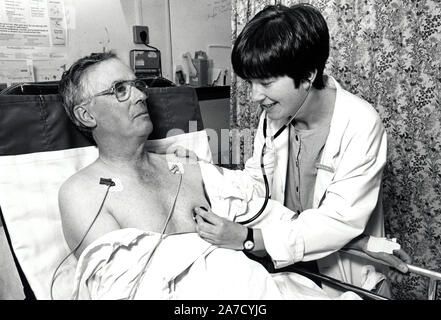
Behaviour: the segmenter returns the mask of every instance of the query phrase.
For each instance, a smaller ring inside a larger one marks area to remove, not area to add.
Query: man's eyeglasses
[[[86,104],[90,102],[94,97],[108,95],[115,95],[115,96],[119,102],[123,102],[129,99],[131,95],[131,88],[134,86],[139,90],[145,93],[148,98],[147,87],[148,87],[144,81],[140,80],[125,80],[116,82],[108,89],[95,94],[89,98],[85,101],[77,105],[77,106]]]

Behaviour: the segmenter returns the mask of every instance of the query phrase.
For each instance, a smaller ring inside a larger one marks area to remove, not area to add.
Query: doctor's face
[[[287,76],[280,76],[264,79],[253,79],[249,81],[251,85],[251,97],[252,101],[258,103],[267,113],[268,118],[272,120],[283,120],[294,115],[298,111],[305,99],[308,91],[303,82],[296,89],[293,79]]]

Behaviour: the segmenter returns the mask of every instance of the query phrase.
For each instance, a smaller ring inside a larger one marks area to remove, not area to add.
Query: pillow
[[[29,153],[60,150],[90,146],[96,144],[78,130],[69,119],[62,105],[61,98],[58,94],[47,94],[43,95],[0,95],[0,144],[0,155],[15,155]],[[168,136],[171,129],[180,129],[181,134],[203,129],[202,117],[195,88],[184,86],[180,87],[158,87],[148,88],[149,97],[147,103],[151,120],[154,126],[148,140],[162,139]],[[15,135],[11,140],[11,133]],[[30,84],[28,88],[34,87]]]
[[[0,284],[0,300],[21,300],[25,299],[25,297],[21,283],[20,276],[16,268],[13,257],[10,250],[4,227],[3,227],[0,219]]]
[[[198,158],[199,159],[208,162],[212,163],[212,154],[210,149],[208,136],[205,130],[200,130],[202,131],[197,131],[183,134],[179,134],[171,136],[161,139],[152,140],[148,140],[146,145],[148,151],[158,153],[164,154],[168,154],[172,153],[179,147],[195,152]],[[177,132],[172,130],[168,133],[172,134]]]
[[[65,180],[77,171],[91,163],[97,158],[98,154],[96,147],[90,146],[81,148],[0,157],[0,203],[10,236],[14,250],[25,275],[37,299],[51,299],[50,290],[51,282],[54,271],[62,260],[69,254],[70,250],[64,238],[58,206],[58,189]],[[211,161],[211,155],[206,131],[199,131],[147,142],[149,150],[164,153],[180,145],[195,152],[198,157],[207,161]],[[69,299],[71,294],[76,263],[76,258],[72,255],[63,264],[58,271],[54,286],[53,295],[54,299]]]
[[[41,95],[33,96],[31,95],[19,96],[0,95],[0,140],[0,155],[14,155],[48,151],[62,150],[67,149],[84,147],[93,145],[93,142],[87,139],[75,126],[69,119],[61,103],[61,99],[59,95],[51,94],[53,95]]]
[[[67,178],[85,166],[93,162],[97,158],[98,154],[96,147],[81,148],[28,154],[15,156],[6,156],[0,157],[0,203],[15,253],[25,275],[37,299],[50,299],[50,284],[54,270],[61,261],[70,251],[64,239],[58,207],[58,189]],[[69,282],[74,273],[75,257],[71,256],[60,269],[54,292],[54,298],[68,298],[71,291],[71,286]]]
[[[193,87],[183,86],[178,87],[148,88],[149,96],[147,102],[147,106],[152,123],[154,124],[152,133],[149,136],[149,140],[162,139],[169,136],[171,129],[179,129],[183,133],[188,133],[191,131],[199,131],[203,129],[202,117],[197,96],[196,91]]]

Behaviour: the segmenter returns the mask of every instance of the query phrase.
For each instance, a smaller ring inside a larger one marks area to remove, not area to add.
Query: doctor
[[[300,262],[307,262],[306,269],[316,270],[315,260],[321,272],[360,287],[365,261],[336,252],[346,245],[366,252],[369,238],[361,234],[384,237],[383,216],[380,197],[382,172],[386,162],[387,144],[386,133],[378,113],[369,103],[345,90],[335,79],[323,73],[329,53],[329,34],[326,22],[320,12],[311,5],[300,4],[288,7],[282,5],[268,6],[257,14],[244,28],[235,42],[232,53],[232,65],[236,74],[250,83],[252,100],[263,108],[254,144],[254,155],[247,162],[245,172],[254,180],[256,191],[261,197],[265,196],[265,186],[260,167],[261,152],[265,142],[268,154],[275,153],[275,160],[264,164],[269,182],[271,199],[279,201],[294,212],[292,220],[270,224],[265,228],[252,228],[220,218],[209,210],[195,208],[198,233],[202,238],[218,246],[247,251],[252,254],[268,254],[276,269]],[[410,262],[410,258],[401,250],[397,255],[406,262]],[[397,264],[403,272],[408,272],[402,263]]]

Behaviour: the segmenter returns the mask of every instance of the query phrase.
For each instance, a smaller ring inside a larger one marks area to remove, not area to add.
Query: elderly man
[[[80,255],[83,249],[95,239],[111,231],[122,228],[134,227],[159,233],[174,201],[172,191],[178,188],[179,178],[169,170],[164,156],[146,152],[144,144],[152,130],[152,126],[147,109],[145,87],[141,81],[136,80],[134,73],[110,52],[91,56],[79,61],[70,70],[71,77],[64,77],[61,83],[61,92],[68,112],[75,124],[84,130],[91,130],[99,150],[99,157],[95,162],[66,181],[61,188],[59,194],[59,201],[67,243],[73,248],[80,240],[91,223],[99,207],[99,199],[103,197],[103,185],[98,183],[101,177],[109,177],[116,178],[118,191],[113,193],[104,204],[99,215],[76,253]],[[185,232],[195,232],[191,211],[195,205],[208,204],[204,195],[201,176],[197,166],[189,165],[183,178],[180,194],[174,207],[174,212],[166,229],[166,233]]]
[[[310,280],[293,273],[270,274],[259,264],[249,259],[241,252],[242,248],[235,250],[219,248],[200,238],[196,231],[193,208],[197,206],[224,208],[231,208],[218,213],[230,219],[257,206],[248,198],[216,200],[217,184],[222,183],[229,189],[228,181],[213,165],[186,161],[178,166],[167,156],[147,152],[146,141],[152,129],[146,102],[147,96],[144,83],[136,79],[135,74],[112,53],[97,53],[80,59],[64,74],[60,83],[60,90],[67,113],[73,122],[82,130],[92,135],[98,147],[99,155],[95,162],[70,177],[59,190],[59,204],[65,237],[69,246],[79,259],[73,298],[130,299],[134,298],[179,299],[205,298],[210,299],[282,299],[329,298],[324,292]],[[265,223],[265,217],[279,220],[291,212],[276,202],[270,202],[267,211],[277,211],[263,217],[259,223]],[[342,298],[359,298],[354,293],[343,293]]]

